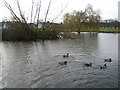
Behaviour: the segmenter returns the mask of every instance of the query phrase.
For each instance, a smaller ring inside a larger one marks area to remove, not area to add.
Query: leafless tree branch
[[[55,17],[52,21],[52,22],[56,19],[61,15],[68,5],[68,2],[66,5],[61,11],[58,15],[58,16]]]
[[[11,6],[4,0],[3,2],[5,6],[10,12],[13,17],[14,18],[16,19],[14,20],[21,22],[20,18],[16,15]]]
[[[33,22],[35,23],[36,15],[37,17],[38,10],[39,0],[36,6],[36,10]]]
[[[38,9],[37,21],[37,25],[38,24],[40,12],[41,10],[41,6],[42,0],[40,0],[39,6]]]
[[[35,0],[32,0],[32,4],[31,13],[31,22],[32,24],[32,19],[33,13],[34,1]]]
[[[19,11],[21,18],[23,23],[27,23],[27,21],[26,20],[20,7],[19,1],[17,0],[17,4]]]
[[[49,11],[51,3],[51,0],[49,2],[49,4],[47,10],[45,17],[45,22],[46,22]]]

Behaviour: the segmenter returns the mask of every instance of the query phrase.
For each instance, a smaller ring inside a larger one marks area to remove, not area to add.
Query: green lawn
[[[101,28],[97,31],[99,32],[108,33],[120,33],[120,29],[116,28],[117,29],[113,28]],[[77,32],[79,30],[75,29],[58,29],[58,31],[62,32],[66,31],[64,32]],[[90,30],[82,29],[81,32],[89,32],[93,31],[94,33],[94,30]],[[36,29],[36,31],[42,31],[42,29]],[[56,29],[56,31],[57,31],[57,30]]]
[[[100,28],[99,31],[100,32],[113,33],[120,33],[120,29],[116,28],[117,29],[113,28]]]

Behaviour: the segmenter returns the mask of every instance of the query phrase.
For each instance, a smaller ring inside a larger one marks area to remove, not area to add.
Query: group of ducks
[[[112,59],[110,58],[108,59],[104,59],[105,62],[108,62],[112,62]],[[107,67],[106,63],[104,65],[99,68],[102,69],[108,68]]]
[[[66,65],[67,63],[67,61],[63,61],[65,62],[59,62],[60,65]],[[69,53],[65,54],[67,55],[63,55],[63,58],[65,58],[69,57]]]
[[[92,67],[92,62],[88,63],[85,63],[84,66],[88,67]],[[110,58],[107,59],[104,59],[104,62],[110,62],[113,60]],[[65,62],[59,62],[60,65],[67,65],[67,61],[63,61]],[[100,69],[104,69],[108,67],[107,66],[106,63],[104,65],[100,67]],[[69,53],[65,54],[67,55],[63,55],[63,58],[68,58],[69,57]]]
[[[83,64],[87,67],[92,67],[92,63],[90,63],[92,62],[88,63]],[[110,62],[113,60],[110,58],[107,59],[104,59],[104,62]],[[100,69],[104,69],[108,67],[107,66],[106,63],[104,65],[100,67]]]

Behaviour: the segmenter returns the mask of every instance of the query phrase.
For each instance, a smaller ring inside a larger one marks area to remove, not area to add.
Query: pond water
[[[97,33],[99,34],[93,33],[94,34],[86,33],[80,33],[79,38],[73,39],[66,39],[50,40],[40,41],[42,40],[33,41],[29,41],[25,42],[21,41],[17,42],[8,41],[4,41],[0,42],[0,61],[1,59],[0,68],[1,66],[0,75],[0,87],[7,88],[118,88],[118,38],[119,34],[105,33]],[[66,60],[68,61],[67,65],[59,65],[59,62],[64,61]],[[92,67],[85,67],[84,65],[85,63],[89,63],[92,62]],[[112,62],[104,62],[105,57],[106,58],[112,58]],[[67,53],[67,52],[71,55],[67,58],[63,58],[63,55]],[[99,68],[105,64],[106,63],[108,68],[102,69]]]

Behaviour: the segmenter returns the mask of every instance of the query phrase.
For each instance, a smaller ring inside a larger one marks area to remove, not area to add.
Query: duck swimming
[[[107,66],[105,63],[104,66],[101,66],[100,69],[104,69],[108,67]]]
[[[67,61],[63,61],[65,62],[59,62],[60,65],[66,65],[67,63]]]
[[[91,67],[92,65],[91,61],[88,65],[88,63],[83,64],[87,67]]]
[[[107,62],[111,62],[113,60],[110,58],[108,59],[104,59],[106,63]]]
[[[63,55],[63,58],[69,57],[69,53],[66,54],[68,55]]]

